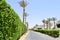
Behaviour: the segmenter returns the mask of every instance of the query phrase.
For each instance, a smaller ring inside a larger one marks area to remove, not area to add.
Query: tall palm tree
[[[25,8],[27,5],[27,3],[23,0],[19,2],[19,3],[22,8]]]
[[[23,9],[23,24],[24,22],[24,18],[25,8],[27,5],[27,3],[23,0],[19,2],[20,5]]]
[[[45,24],[46,20],[45,19],[43,20],[42,21],[44,25],[44,29],[45,28]]]
[[[46,20],[46,25],[48,30],[48,22],[49,24],[48,20]]]
[[[51,18],[48,18],[48,25],[50,30],[50,26],[51,22],[50,24]]]
[[[24,13],[25,21],[26,24],[26,17],[29,15],[26,13]]]
[[[56,24],[55,26],[56,22],[55,24],[56,18],[53,17],[52,19],[54,23],[54,29],[56,28]]]
[[[26,22],[26,25],[28,29],[28,22]]]

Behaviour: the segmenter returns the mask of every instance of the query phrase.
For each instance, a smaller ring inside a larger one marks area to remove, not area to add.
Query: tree
[[[44,25],[44,29],[45,27],[46,20],[44,20],[46,19],[42,20],[42,21]]]
[[[26,24],[26,17],[29,15],[26,13],[24,13],[25,21]]]
[[[51,22],[50,24],[51,18],[46,19],[48,20],[48,24],[49,28],[50,29]]]
[[[55,24],[56,18],[53,17],[52,19],[54,23],[54,30],[56,27],[56,22]]]
[[[48,22],[49,24],[48,20],[46,20],[46,25],[48,30]]]
[[[23,0],[19,2],[20,6],[24,8],[27,6],[27,3]]]
[[[20,5],[23,9],[23,24],[25,21],[25,17],[24,16],[25,12],[25,8],[27,5],[27,3],[23,0],[19,2]]]
[[[56,24],[58,28],[60,28],[60,24]]]

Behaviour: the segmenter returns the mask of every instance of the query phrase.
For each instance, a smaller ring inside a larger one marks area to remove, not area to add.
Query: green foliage
[[[21,29],[20,34],[21,37],[26,31],[27,30],[25,25],[22,23],[21,24],[20,31]]]
[[[26,32],[27,28],[26,30],[26,27],[21,21],[19,17],[16,13],[10,6],[11,5],[7,4],[5,0],[0,0],[0,40],[16,40],[20,37],[20,33],[22,34],[21,35]],[[24,32],[24,30],[25,30],[25,31]],[[23,33],[21,33],[21,32],[22,32]]]
[[[60,29],[59,31],[59,36],[60,34]]]
[[[60,28],[60,24],[57,24],[57,27]]]
[[[45,30],[41,29],[37,29],[39,30],[35,30],[33,31],[41,32],[41,33],[49,35],[53,37],[59,37],[59,30],[51,30],[43,29]]]

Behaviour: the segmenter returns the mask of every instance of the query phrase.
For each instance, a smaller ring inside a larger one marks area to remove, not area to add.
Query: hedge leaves
[[[20,30],[22,26],[21,24],[21,20],[20,20],[18,15],[16,13],[10,6],[11,5],[7,4],[5,0],[0,0],[0,40],[17,40],[20,36]],[[24,24],[23,23],[23,25],[24,25]]]

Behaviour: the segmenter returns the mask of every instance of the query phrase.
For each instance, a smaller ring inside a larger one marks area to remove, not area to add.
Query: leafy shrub
[[[43,33],[49,35],[53,37],[59,37],[59,30],[50,30],[44,29],[46,30],[43,29],[39,29],[41,30],[33,30],[35,31]]]
[[[5,0],[0,0],[0,40],[16,40],[24,33],[26,32],[26,27],[21,21],[19,17],[16,13],[10,6],[11,5],[7,4]],[[21,35],[19,34],[21,33]],[[25,30],[25,31],[24,32],[24,30]]]
[[[60,28],[60,24],[57,24],[57,27]]]

